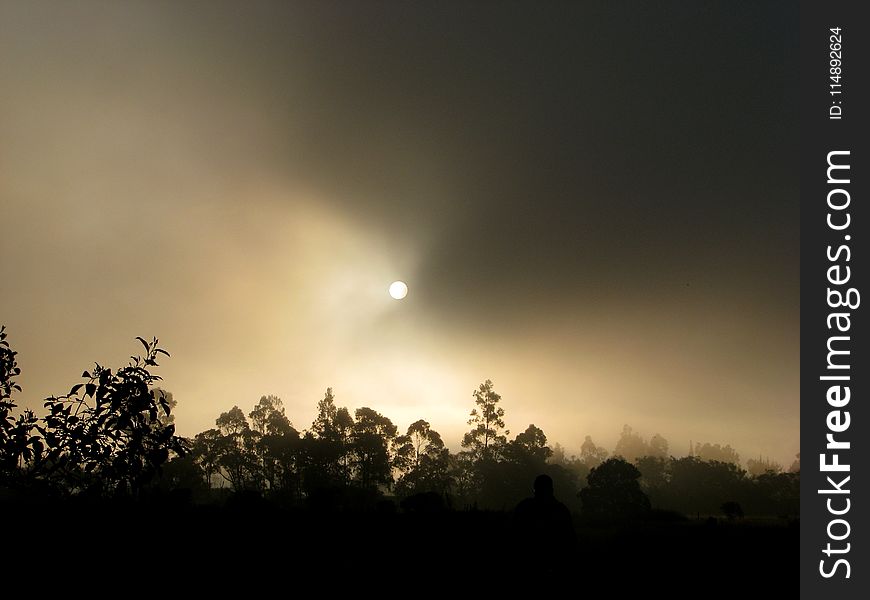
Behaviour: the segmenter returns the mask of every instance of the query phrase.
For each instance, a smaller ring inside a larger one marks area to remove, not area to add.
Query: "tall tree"
[[[223,436],[219,430],[212,428],[196,435],[193,443],[192,452],[193,460],[201,467],[207,488],[210,489],[213,475],[217,474],[221,462],[219,462],[221,449],[220,442]]]
[[[439,433],[431,428],[429,423],[423,420],[418,420],[410,425],[406,434],[396,439],[398,450],[394,459],[394,466],[402,474],[396,486],[396,493],[401,496],[424,492],[433,492],[442,493],[446,492],[450,482],[448,474],[449,466],[449,454]]]
[[[268,433],[275,434],[281,430],[286,431],[287,427],[290,423],[285,414],[285,411],[281,399],[273,395],[262,396],[257,404],[248,416],[251,420],[252,428],[263,435]]]
[[[648,451],[648,455],[651,456],[661,458],[667,458],[669,455],[669,445],[666,439],[657,433],[649,440]]]
[[[250,428],[244,414],[238,406],[234,406],[229,411],[221,413],[216,420],[216,425],[223,435],[234,436],[240,434]]]
[[[353,476],[362,488],[373,488],[379,485],[388,485],[392,483],[392,459],[390,450],[397,435],[397,428],[388,418],[368,407],[364,407],[355,411],[355,419],[352,430]]]
[[[581,447],[580,461],[590,469],[595,468],[605,460],[607,459],[608,453],[604,448],[597,446],[589,435],[587,435]]]
[[[488,379],[473,392],[476,406],[471,412],[467,424],[472,426],[471,430],[464,435],[462,442],[462,447],[470,450],[477,460],[493,459],[506,442],[506,437],[510,432],[505,430],[504,409],[497,405],[502,397],[494,391],[492,381]]]
[[[614,450],[614,456],[620,456],[627,461],[631,462],[642,456],[649,455],[649,446],[641,435],[633,430],[629,425],[624,425],[621,435]]]
[[[218,463],[221,468],[217,472],[226,479],[235,491],[259,487],[262,479],[260,462],[257,457],[256,446],[260,437],[259,433],[251,429],[243,412],[237,405],[230,410],[220,414],[215,423],[222,436],[218,442]]]
[[[354,423],[353,419],[346,408],[336,406],[334,392],[330,386],[317,406],[317,415],[310,429],[301,440],[300,455],[300,464],[304,488],[309,492],[321,488],[346,485],[350,482],[351,454],[351,435]]]

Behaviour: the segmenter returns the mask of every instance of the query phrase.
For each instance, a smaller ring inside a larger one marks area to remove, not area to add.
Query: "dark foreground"
[[[511,512],[461,511],[410,513],[385,508],[361,512],[282,509],[256,502],[230,507],[140,503],[26,502],[0,502],[3,516],[3,572],[7,583],[19,579],[44,588],[58,586],[67,591],[90,589],[99,596],[150,589],[226,594],[275,595],[264,588],[324,593],[353,587],[385,595],[452,593],[460,595],[502,595],[529,586],[578,594],[601,593],[617,599],[643,593],[669,598],[731,593],[750,598],[774,593],[777,598],[797,596],[799,537],[797,524],[774,519],[712,520],[679,520],[667,514],[641,520],[590,523],[574,516],[575,544],[555,547],[519,534]]]

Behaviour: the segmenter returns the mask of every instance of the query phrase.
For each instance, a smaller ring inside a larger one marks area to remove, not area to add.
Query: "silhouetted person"
[[[518,557],[522,559],[523,565],[537,572],[552,572],[568,559],[574,548],[576,542],[571,515],[567,507],[555,498],[552,478],[542,473],[534,480],[534,497],[522,500],[515,509],[515,524],[518,541]]]

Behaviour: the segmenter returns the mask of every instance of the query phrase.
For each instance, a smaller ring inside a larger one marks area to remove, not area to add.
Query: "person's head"
[[[554,496],[553,481],[551,477],[545,474],[537,476],[534,482],[534,492],[536,498],[550,498]]]

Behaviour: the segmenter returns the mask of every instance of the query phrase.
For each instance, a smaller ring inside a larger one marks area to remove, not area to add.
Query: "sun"
[[[408,292],[408,286],[404,282],[400,281],[396,281],[391,283],[389,287],[389,293],[392,298],[398,300],[405,298]]]

